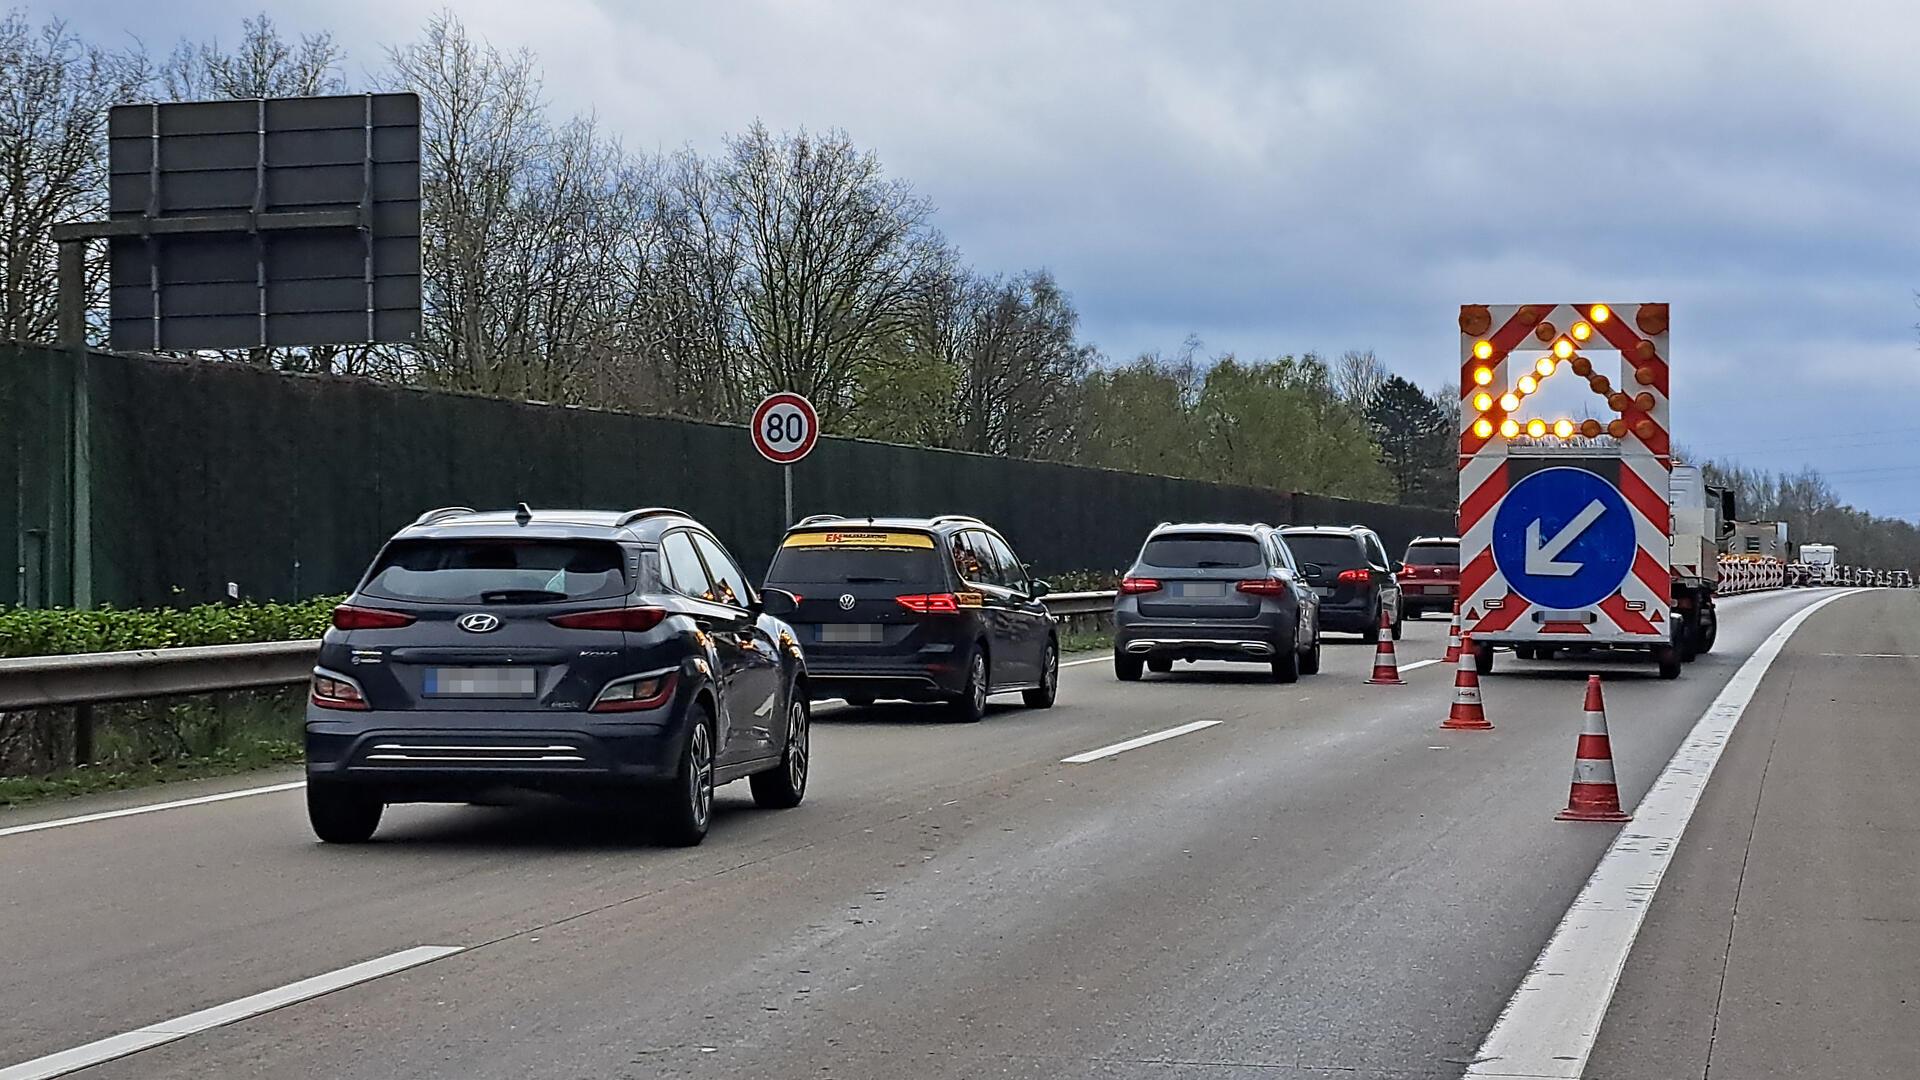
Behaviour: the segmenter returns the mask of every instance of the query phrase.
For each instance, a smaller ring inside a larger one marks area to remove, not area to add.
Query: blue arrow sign
[[[1494,515],[1491,547],[1495,563],[1514,591],[1534,605],[1561,610],[1590,607],[1613,594],[1626,578],[1636,557],[1637,541],[1632,511],[1616,487],[1590,470],[1556,466],[1526,476],[1508,491]]]

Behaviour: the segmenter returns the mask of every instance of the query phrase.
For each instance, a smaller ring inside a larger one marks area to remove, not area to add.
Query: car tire
[[[1116,652],[1113,659],[1116,678],[1124,682],[1133,682],[1141,679],[1144,668],[1141,658],[1128,656]]]
[[[1024,706],[1035,709],[1048,709],[1054,705],[1057,695],[1060,665],[1060,658],[1057,642],[1050,639],[1042,656],[1041,669],[1041,678],[1039,687],[1021,692]]]
[[[1170,673],[1173,668],[1173,660],[1168,658],[1155,658],[1147,660],[1146,665],[1148,670],[1158,674]]]
[[[709,830],[713,803],[714,773],[713,726],[709,709],[703,703],[692,706],[688,735],[673,779],[650,795],[650,818],[656,840],[663,845],[687,847],[700,845]]]
[[[1474,661],[1476,672],[1481,675],[1487,675],[1493,673],[1495,666],[1495,650],[1491,644],[1474,645]]]
[[[1391,631],[1392,639],[1398,641],[1402,639],[1404,630],[1405,614],[1404,608],[1396,612],[1396,616],[1393,622]]]
[[[804,799],[810,762],[810,710],[805,696],[796,687],[788,708],[788,731],[779,766],[751,776],[749,782],[752,796],[757,806],[766,809],[790,809],[798,806]]]
[[[950,720],[961,723],[977,723],[982,720],[985,714],[990,678],[989,658],[984,645],[976,645],[968,661],[968,676],[959,696],[947,705]]]
[[[1717,612],[1703,620],[1701,632],[1698,641],[1697,649],[1700,654],[1711,653],[1717,638]]]
[[[1372,616],[1367,622],[1367,626],[1360,631],[1361,639],[1368,644],[1377,644],[1380,638],[1380,609],[1376,607]]]
[[[1317,632],[1313,638],[1311,646],[1300,658],[1299,667],[1301,674],[1314,675],[1320,673],[1322,661],[1321,641]]]
[[[357,844],[369,841],[377,829],[384,812],[384,801],[379,792],[352,786],[309,780],[306,786],[307,809],[312,830],[322,842],[337,844]]]
[[[1281,651],[1275,659],[1271,661],[1271,670],[1274,680],[1283,684],[1297,683],[1301,673],[1300,655],[1293,643],[1289,642],[1286,648]]]
[[[1516,645],[1513,650],[1516,658],[1520,660],[1531,660],[1535,658],[1535,652],[1534,647],[1526,645]]]
[[[1659,677],[1664,680],[1677,679],[1682,672],[1683,662],[1678,648],[1670,645],[1656,648],[1654,652],[1658,667]]]

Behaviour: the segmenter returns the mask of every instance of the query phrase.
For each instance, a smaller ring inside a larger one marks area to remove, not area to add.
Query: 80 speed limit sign
[[[796,393],[780,392],[767,396],[754,410],[750,425],[754,446],[762,456],[776,463],[791,464],[803,459],[814,447],[818,439],[819,425],[816,411],[807,399]]]

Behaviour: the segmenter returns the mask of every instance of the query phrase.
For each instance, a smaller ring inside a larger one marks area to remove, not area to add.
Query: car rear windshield
[[[1366,562],[1361,541],[1355,537],[1344,535],[1284,534],[1284,539],[1298,563],[1315,564],[1330,570],[1342,570],[1362,567]]]
[[[945,576],[932,537],[918,532],[822,532],[790,534],[776,555],[766,577],[769,586],[832,584],[945,584]]]
[[[1458,543],[1422,542],[1409,545],[1404,562],[1409,565],[1458,567],[1459,563],[1459,550]]]
[[[429,603],[531,603],[604,598],[624,595],[628,591],[620,546],[606,541],[544,539],[395,540],[382,554],[362,592],[391,599]]]
[[[1141,562],[1159,568],[1187,568],[1202,569],[1255,567],[1263,564],[1260,543],[1252,537],[1230,534],[1201,534],[1181,533],[1149,539],[1142,553]]]

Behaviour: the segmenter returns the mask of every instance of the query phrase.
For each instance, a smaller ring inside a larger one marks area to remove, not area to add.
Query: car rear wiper
[[[1244,564],[1234,562],[1207,560],[1199,560],[1195,564],[1196,568],[1220,568],[1237,567]]]
[[[866,584],[883,583],[898,583],[904,579],[882,576],[850,576],[843,579],[848,583]]]
[[[568,594],[551,590],[531,589],[499,589],[480,592],[479,598],[482,602],[497,603],[528,603],[569,600]]]

